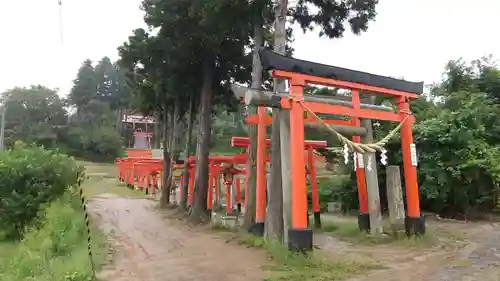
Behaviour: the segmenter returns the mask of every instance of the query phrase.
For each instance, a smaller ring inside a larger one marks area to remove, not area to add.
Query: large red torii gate
[[[406,231],[408,235],[420,234],[425,232],[425,223],[420,213],[416,167],[415,147],[413,143],[412,126],[415,120],[410,111],[409,100],[418,98],[423,92],[423,82],[413,82],[305,61],[283,56],[263,48],[258,52],[264,69],[272,71],[273,78],[286,79],[290,86],[290,94],[286,96],[273,95],[272,97],[263,97],[258,90],[250,90],[245,93],[245,105],[277,107],[289,110],[290,116],[290,132],[292,191],[292,227],[288,230],[289,242],[289,248],[297,250],[312,249],[312,231],[308,229],[306,212],[307,206],[304,159],[304,155],[295,148],[304,146],[304,114],[309,112],[340,115],[346,115],[352,118],[352,125],[359,126],[360,118],[374,119],[401,122],[401,135],[408,214],[405,220]],[[303,94],[303,88],[309,83],[352,90],[350,106],[320,102],[305,98]],[[360,91],[376,94],[382,94],[392,97],[397,105],[398,113],[390,112],[369,108],[361,108],[360,97]],[[263,111],[259,111],[259,124],[265,124]]]

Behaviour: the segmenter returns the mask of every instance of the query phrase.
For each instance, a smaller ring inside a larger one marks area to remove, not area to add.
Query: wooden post
[[[400,173],[400,169],[399,166],[388,166],[386,169],[386,187],[387,199],[388,203],[390,224],[393,231],[395,232],[399,231],[404,230],[404,225],[405,213],[402,192]]]
[[[314,221],[314,227],[320,229],[321,227],[321,221],[320,206],[319,193],[317,181],[316,176],[316,171],[315,167],[313,149],[312,147],[308,147],[307,156],[308,154],[309,174],[309,178],[311,186],[312,201]]]
[[[364,159],[364,164],[366,183],[368,199],[368,209],[370,221],[370,232],[377,235],[382,233],[382,221],[380,203],[380,199],[378,179],[377,168],[376,153],[366,153],[363,155]],[[372,124],[371,119],[361,119],[361,126],[367,130],[367,133],[363,140],[366,143],[373,143],[373,135]]]
[[[282,188],[283,206],[283,227],[284,231],[283,236],[284,244],[288,245],[289,241],[288,236],[288,231],[292,226],[292,184],[290,174],[291,176],[290,157],[291,152],[290,143],[290,112],[284,109],[279,111],[280,117],[280,121],[281,163]]]

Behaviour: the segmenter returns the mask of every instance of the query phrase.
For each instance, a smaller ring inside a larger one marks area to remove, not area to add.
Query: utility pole
[[[5,119],[6,111],[7,109],[5,104],[1,105],[0,106],[0,113],[1,117],[0,126],[0,151],[3,151],[4,149],[4,137]]]

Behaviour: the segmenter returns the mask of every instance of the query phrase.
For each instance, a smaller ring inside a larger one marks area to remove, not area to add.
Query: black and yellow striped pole
[[[95,266],[92,253],[92,241],[91,237],[90,220],[86,204],[86,200],[84,195],[83,193],[83,189],[80,184],[79,186],[79,190],[81,202],[81,205],[83,209],[85,221],[85,225],[87,233],[87,241],[88,253],[91,266],[92,274],[92,278],[95,279],[96,273]]]

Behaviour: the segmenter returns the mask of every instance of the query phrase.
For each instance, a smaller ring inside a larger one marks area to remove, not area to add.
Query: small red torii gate
[[[209,185],[207,197],[207,209],[212,211],[213,205],[213,188],[215,188],[215,195],[217,201],[219,197],[220,183],[218,179],[219,173],[228,168],[220,164],[238,165],[247,164],[248,155],[245,153],[228,156],[209,156]],[[189,205],[193,205],[195,183],[194,185],[195,176],[194,178],[196,163],[196,156],[192,156],[188,158],[187,164],[189,165],[188,203]],[[236,180],[236,196],[238,209],[241,210],[241,196],[240,183]],[[227,208],[231,207],[229,203],[231,194],[229,189],[233,183],[231,179],[231,184],[228,185],[229,181],[225,181],[228,189],[227,195],[228,204]],[[233,168],[233,175],[242,173],[244,172]]]
[[[262,235],[264,230],[264,224],[266,212],[266,175],[265,166],[269,158],[266,153],[262,159],[263,155],[258,153],[256,161],[257,165],[256,209],[256,224],[253,229],[253,234]],[[307,163],[309,167],[309,176],[311,184],[311,189],[313,208],[315,227],[321,227],[320,211],[320,207],[318,187],[316,177],[316,169],[314,161],[314,149],[323,148],[327,148],[327,142],[325,141],[306,140],[304,143],[304,147],[307,157]],[[231,144],[234,147],[248,148],[250,144],[250,139],[247,137],[232,137]],[[271,139],[264,139],[264,145],[262,142],[258,142],[257,150],[262,152],[259,148],[263,149],[265,153],[267,148],[271,147]],[[248,196],[248,181],[245,190],[245,207]]]

